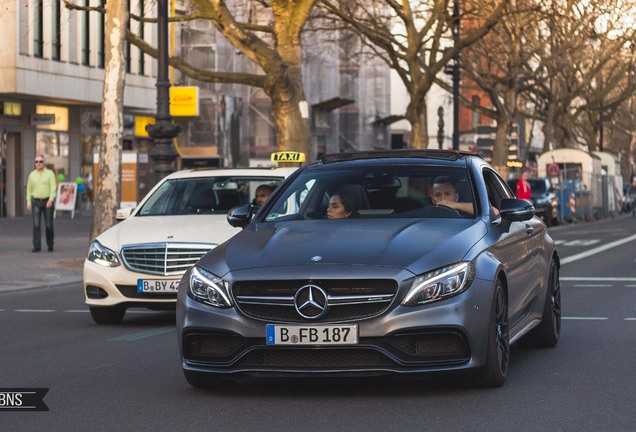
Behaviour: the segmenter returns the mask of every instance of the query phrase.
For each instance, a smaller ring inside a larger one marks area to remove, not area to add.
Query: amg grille
[[[217,245],[203,244],[179,243],[155,243],[151,244],[128,245],[122,248],[121,255],[125,266],[129,270],[145,274],[165,276],[174,275],[182,275],[204,255]]]
[[[238,281],[233,283],[232,290],[238,308],[245,314],[253,318],[271,322],[339,322],[357,320],[377,316],[387,310],[396,295],[398,286],[396,281],[387,279],[358,279],[354,280],[296,280],[262,281]],[[325,314],[314,319],[309,319],[300,315],[295,306],[295,297],[300,288],[309,285],[320,287],[328,297]]]

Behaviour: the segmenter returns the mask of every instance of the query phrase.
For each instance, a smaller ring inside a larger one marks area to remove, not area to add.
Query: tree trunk
[[[507,162],[508,160],[508,141],[507,143],[508,132],[512,123],[511,119],[507,117],[497,118],[497,126],[492,158],[491,165],[499,172],[502,177],[506,178],[508,170]]]
[[[411,133],[409,145],[409,148],[418,149],[424,149],[428,148],[428,132],[427,125],[426,106],[425,99],[423,98],[417,103],[411,101],[407,107],[406,117],[411,126]]]
[[[544,147],[543,151],[547,152],[551,150],[553,146],[552,145],[554,138],[554,130],[555,124],[554,119],[556,115],[555,110],[553,106],[553,102],[550,102],[547,110],[546,115],[545,122],[543,127],[544,139]]]
[[[126,0],[109,0],[105,5],[105,60],[102,108],[102,141],[99,147],[99,161],[91,231],[91,240],[116,223],[115,215],[120,202],[121,192],[121,169],[123,125],[123,94],[125,82],[125,67],[123,50],[127,18],[127,5]]]

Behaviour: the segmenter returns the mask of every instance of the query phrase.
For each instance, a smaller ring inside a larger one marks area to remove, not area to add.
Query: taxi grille
[[[238,308],[245,314],[253,318],[271,322],[339,322],[357,320],[377,316],[387,310],[396,295],[398,287],[396,280],[384,279],[362,279],[342,280],[287,280],[265,281],[237,281],[232,284],[232,291]],[[295,305],[295,297],[300,288],[309,285],[320,287],[324,291],[328,298],[326,302],[326,312],[321,316],[314,318],[308,318],[300,314]]]
[[[121,254],[125,267],[132,271],[145,274],[166,276],[173,275],[182,275],[204,255],[216,246],[211,244],[173,243],[155,243],[151,244],[128,245],[122,248]]]

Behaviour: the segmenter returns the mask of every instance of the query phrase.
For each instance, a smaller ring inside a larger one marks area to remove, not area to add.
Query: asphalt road
[[[626,217],[594,223],[551,228],[564,262],[562,269],[563,332],[561,340],[555,349],[535,350],[512,346],[510,374],[506,383],[501,389],[478,389],[465,384],[462,380],[419,380],[349,379],[345,380],[303,379],[256,379],[240,381],[228,389],[202,390],[191,388],[182,376],[178,358],[173,313],[130,311],[120,326],[100,326],[93,323],[83,302],[80,284],[41,289],[0,293],[0,388],[50,388],[45,399],[49,412],[0,412],[0,431],[175,431],[179,430],[234,431],[590,431],[633,431],[636,427],[636,367],[636,218]]]

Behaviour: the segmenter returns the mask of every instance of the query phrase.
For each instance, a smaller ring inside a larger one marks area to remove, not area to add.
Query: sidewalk
[[[68,212],[58,212],[54,225],[55,237],[53,253],[47,252],[44,228],[44,221],[42,221],[42,252],[32,254],[32,219],[30,215],[17,218],[0,218],[0,292],[63,285],[82,282],[82,273],[83,263],[88,250],[92,217],[90,213],[76,215],[72,220]]]

